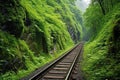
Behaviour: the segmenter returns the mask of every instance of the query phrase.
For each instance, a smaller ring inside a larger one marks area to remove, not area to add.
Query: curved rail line
[[[82,50],[82,46],[83,44],[81,43],[77,45],[71,50],[56,60],[49,65],[48,65],[45,67],[40,71],[36,74],[29,78],[29,80],[72,80],[72,75],[76,73],[75,69],[77,68],[75,67],[79,65],[76,64],[78,63],[78,59]],[[25,80],[27,79],[23,79],[21,80]]]

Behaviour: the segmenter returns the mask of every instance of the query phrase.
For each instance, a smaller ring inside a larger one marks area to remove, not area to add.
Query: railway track
[[[77,78],[77,74],[79,67],[78,69],[79,63],[79,57],[82,50],[82,43],[80,43],[71,50],[64,55],[58,59],[54,61],[54,62],[49,65],[45,67],[40,71],[28,79],[31,80],[78,80]],[[23,79],[21,80],[25,80],[27,79]]]

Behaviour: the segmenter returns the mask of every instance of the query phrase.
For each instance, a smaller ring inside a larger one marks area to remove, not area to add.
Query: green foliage
[[[0,53],[1,51],[0,58],[0,65],[1,63],[0,68],[1,72],[5,72],[4,73],[10,70],[12,70],[16,72],[18,71],[16,70],[22,69],[26,69],[25,60],[27,58],[29,58],[30,61],[34,62],[33,54],[34,53],[30,51],[29,48],[26,43],[22,40],[18,40],[13,36],[12,36],[9,34],[5,32],[0,31]]]
[[[82,18],[80,14],[80,12],[75,6],[74,1],[76,0],[51,0],[53,1],[47,0],[9,0],[5,1],[0,1],[0,12],[1,10],[0,17],[0,53],[0,72],[2,72],[0,76],[0,78],[5,79],[18,79],[26,75],[35,69],[54,59],[60,55],[60,52],[64,51],[74,45],[74,41],[76,43],[80,41],[82,36]],[[2,66],[6,65],[5,66],[5,67]],[[81,23],[78,22],[80,21]]]
[[[107,19],[103,17],[105,17],[105,15],[110,14],[110,13],[113,9],[114,7],[115,9],[116,4],[120,2],[118,0],[114,1],[110,0],[111,1],[105,0],[92,0],[91,4],[90,4],[89,8],[87,8],[86,12],[84,14],[84,24],[86,28],[86,32],[84,32],[84,39],[86,40],[91,39],[89,40],[93,40],[99,32],[103,26],[105,24],[106,24],[107,21],[104,20],[110,20],[108,19],[109,17]],[[105,12],[105,13],[104,15],[102,9],[103,8]]]
[[[10,1],[5,1],[7,2],[1,1],[0,4],[0,9],[1,7],[0,12],[1,10],[0,17],[1,17],[0,22],[0,29],[3,29],[1,30],[6,31],[18,38],[21,36],[24,31],[24,26],[23,22],[24,24],[23,20],[25,16],[25,14],[23,13],[25,13],[23,8],[20,6],[19,1],[15,0],[11,1],[13,0],[8,0]]]
[[[69,44],[67,43],[73,44],[73,43],[68,32],[67,31],[65,24],[61,19],[61,15],[57,13],[54,13],[55,9],[53,6],[58,6],[60,8],[62,7],[57,3],[53,1],[52,2],[50,1],[45,1],[41,2],[40,0],[36,1],[27,1],[21,0],[21,3],[24,8],[26,8],[27,12],[28,10],[29,16],[33,19],[35,19],[31,22],[33,22],[32,25],[33,26],[35,26],[38,31],[37,31],[36,35],[37,39],[36,37],[37,44],[38,43],[41,45],[41,43],[45,43],[43,44],[42,45],[44,45],[39,48],[43,48],[44,53],[45,52],[48,52],[52,50],[53,50],[54,46],[53,45],[59,46],[57,48],[59,51],[59,47],[61,49],[65,49],[60,47],[65,47],[66,46],[62,44]],[[62,40],[60,36],[64,36],[65,36]],[[58,35],[56,36],[52,36],[54,32],[55,35]],[[53,40],[57,40],[54,42],[56,42],[54,45]],[[26,4],[29,2],[31,4]],[[49,5],[44,5],[47,4]],[[69,39],[69,43],[68,41]],[[63,41],[64,40],[66,41]]]
[[[98,25],[96,29],[99,31],[97,33],[93,32],[96,35],[92,35],[95,36],[85,44],[84,49],[84,56],[83,54],[84,59],[82,64],[82,67],[86,80],[103,80],[107,79],[118,80],[120,79],[119,75],[120,73],[120,65],[119,61],[120,55],[119,56],[120,48],[118,45],[120,44],[120,39],[118,35],[120,35],[119,31],[120,27],[119,28],[120,22],[120,7],[119,9],[120,3],[117,4],[113,6],[115,7],[111,8],[111,11],[110,11],[104,15],[102,13],[95,17],[99,18],[100,16],[102,17],[102,21],[100,22],[97,20],[99,23],[96,24],[99,25],[100,25],[98,29]],[[86,14],[85,12],[85,16],[88,16],[88,19],[85,20],[89,20],[89,16],[91,18],[91,22],[94,21],[94,17],[92,20],[91,15]],[[89,29],[91,29],[94,27],[90,26],[89,25]],[[90,5],[90,7],[93,7],[95,5]],[[87,22],[85,23],[91,24],[93,23]],[[89,7],[88,12],[90,12],[90,8]],[[95,11],[91,11],[96,13],[98,13]],[[106,0],[102,0],[104,1]],[[91,10],[93,10],[92,8]]]
[[[99,14],[102,13],[98,4],[93,4],[91,3],[89,7],[90,8],[87,8],[86,12],[84,14],[84,24],[86,27],[86,31],[88,32],[85,32],[84,36],[85,34],[85,38],[87,41],[90,37],[91,39],[95,38],[95,37],[101,28],[102,24],[102,23],[101,23],[103,19],[101,18],[103,18],[103,14]],[[99,24],[100,22],[101,24]]]

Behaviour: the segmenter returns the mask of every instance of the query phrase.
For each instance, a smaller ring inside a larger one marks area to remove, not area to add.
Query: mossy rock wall
[[[18,68],[21,69],[23,68],[26,69],[26,60],[29,60],[35,63],[34,58],[35,55],[36,57],[40,55],[40,53],[49,53],[54,54],[52,53],[57,53],[62,50],[64,50],[68,47],[73,46],[75,42],[76,43],[80,41],[82,36],[82,28],[80,22],[81,24],[82,19],[81,15],[77,15],[79,14],[77,13],[81,14],[79,10],[76,7],[73,0],[72,1],[66,0],[21,0],[7,0],[3,1],[0,1],[0,42],[1,40],[0,45],[0,71],[5,72],[13,69],[16,71]],[[12,68],[5,69],[7,70],[5,71],[3,69],[3,67],[6,63],[8,66],[11,62],[13,64],[9,66]],[[14,61],[17,61],[25,65],[19,65],[19,67],[18,66],[18,64],[12,65],[17,62]],[[75,12],[76,10],[78,13]]]
[[[111,11],[101,18],[104,20],[100,22],[102,23],[98,23],[101,25],[101,29],[97,28],[100,31],[94,35],[97,35],[91,40],[90,40],[85,44],[84,49],[84,56],[83,54],[84,59],[81,65],[82,65],[82,69],[84,73],[84,76],[86,80],[106,80],[104,79],[118,80],[120,79],[119,74],[120,74],[119,70],[120,72],[120,45],[119,47],[120,43],[120,13],[119,15],[120,11],[120,3],[117,3],[111,10]]]

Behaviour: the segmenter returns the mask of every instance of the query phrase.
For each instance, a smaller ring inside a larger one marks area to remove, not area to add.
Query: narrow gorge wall
[[[82,34],[82,29],[81,24],[82,18],[80,14],[80,12],[76,7],[74,1],[75,0],[7,0],[3,1],[0,1],[0,49],[0,71],[4,73],[5,72],[11,70],[15,71],[19,69],[27,69],[26,60],[31,61],[36,64],[37,63],[34,58],[35,57],[40,56],[40,53],[55,53],[61,51],[59,50],[64,50],[68,47],[73,46],[73,44],[78,42],[81,40]]]
[[[85,20],[86,30],[87,32],[85,37],[87,41],[88,38],[88,42],[85,44],[84,49],[84,56],[83,54],[84,59],[81,65],[82,65],[85,78],[87,79],[85,80],[106,80],[104,79],[111,80],[119,80],[120,78],[119,76],[120,72],[119,73],[120,69],[120,46],[119,48],[120,40],[120,5],[120,1],[118,0],[112,1],[114,0],[92,0],[92,2],[84,15]]]

